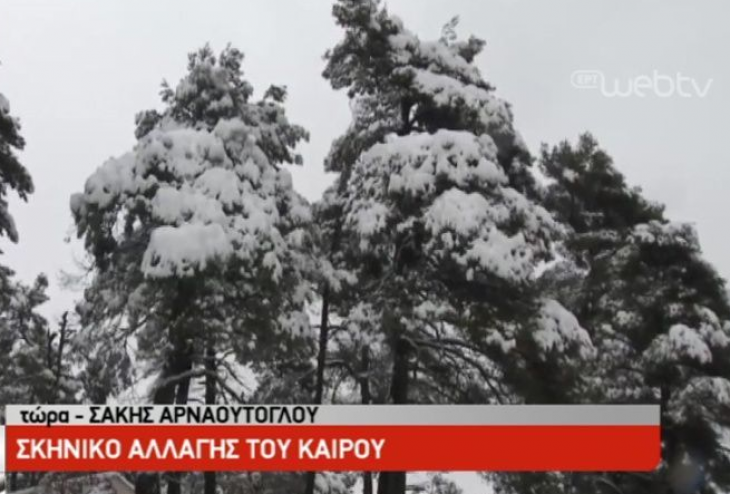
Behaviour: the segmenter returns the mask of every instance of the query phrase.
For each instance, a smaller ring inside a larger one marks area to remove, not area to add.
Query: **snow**
[[[238,176],[233,170],[218,167],[208,169],[195,179],[193,188],[199,190],[202,194],[215,199],[220,202],[223,207],[232,207],[238,203],[240,198],[243,187],[243,183]],[[242,170],[247,177],[253,177],[249,165],[250,161],[248,161],[243,166]],[[254,180],[258,180],[260,175],[256,167],[256,172]],[[251,163],[250,167],[255,167]]]
[[[557,233],[559,229],[549,213],[529,200],[516,190],[508,186],[508,178],[497,162],[497,148],[491,136],[442,129],[432,134],[414,133],[404,136],[390,135],[364,152],[355,165],[349,186],[351,191],[347,211],[347,222],[361,238],[361,250],[376,248],[378,235],[387,234],[393,228],[400,233],[412,228],[419,221],[431,235],[426,247],[437,258],[449,257],[465,268],[469,279],[474,279],[475,269],[511,281],[525,281],[534,276],[535,266],[545,247],[540,237],[549,231]],[[410,211],[407,217],[400,217],[400,202],[413,200],[424,205],[419,213]],[[517,221],[522,224],[522,230],[508,234],[506,226]]]
[[[400,25],[400,32],[389,36],[388,40],[395,52],[394,57],[400,63],[407,64],[413,59],[425,59],[425,63],[441,70],[460,75],[473,84],[478,84],[482,81],[482,77],[477,67],[469,63],[445,44],[439,41],[421,41],[416,35],[405,29]]]
[[[118,158],[108,160],[86,181],[84,194],[74,194],[71,199],[71,207],[73,211],[80,211],[87,205],[94,205],[100,208],[105,208],[123,193],[128,193],[134,190],[135,178],[134,173],[135,157],[134,153],[128,153]]]
[[[700,411],[711,418],[717,409],[726,409],[730,404],[730,381],[722,377],[708,376],[700,376],[691,379],[675,392],[667,408],[673,419],[680,423],[695,418]]]
[[[397,29],[397,33],[387,35],[391,49],[390,56],[396,67],[392,73],[397,76],[407,76],[412,82],[412,89],[430,98],[439,106],[466,106],[481,113],[481,118],[484,123],[511,128],[511,113],[507,104],[491,94],[491,88],[485,83],[477,66],[469,62],[459,54],[459,48],[462,44],[449,44],[442,41],[423,41],[403,27],[402,23],[396,18],[391,18]]]
[[[341,326],[347,329],[346,331],[337,332],[335,337],[338,344],[345,348],[351,348],[364,345],[369,347],[373,353],[378,353],[385,343],[386,337],[377,327],[381,312],[379,307],[375,307],[371,303],[360,301],[351,308],[346,315],[346,319],[341,322]]]
[[[712,360],[712,354],[708,346],[698,333],[693,329],[681,324],[670,327],[668,339],[670,347],[679,356],[687,355],[686,356],[701,363],[710,363]]]
[[[350,492],[342,476],[336,473],[326,472],[319,472],[315,477],[315,492],[322,494],[346,494]]]
[[[562,235],[565,231],[564,226],[556,222],[552,215],[543,207],[533,203],[521,193],[514,189],[509,187],[500,189],[501,196],[497,202],[503,208],[511,214],[521,218],[524,224],[523,229],[526,235],[530,235],[533,242],[538,237],[547,233],[556,236]]]
[[[589,334],[580,324],[574,315],[555,300],[546,300],[542,305],[538,321],[538,329],[533,334],[533,338],[541,349],[546,353],[556,351],[561,353],[573,346],[578,346],[581,356],[585,358],[590,357],[595,351]]]
[[[490,273],[507,280],[520,282],[531,278],[534,273],[534,261],[531,250],[522,233],[508,236],[496,228],[489,228],[483,238],[475,239],[464,254],[455,258],[465,265],[469,265],[473,262]]]
[[[694,388],[704,391],[708,397],[712,397],[713,401],[725,407],[730,406],[730,380],[720,377],[716,377],[704,376],[706,377],[695,378],[691,380],[687,387],[688,390]]]
[[[636,226],[633,233],[633,238],[635,242],[645,244],[655,244],[661,246],[675,245],[689,248],[695,250],[699,250],[699,241],[695,230],[691,225],[684,223],[662,223],[658,221],[653,221],[649,223]]]
[[[438,106],[458,106],[462,105],[480,111],[482,121],[487,122],[508,125],[511,118],[509,108],[506,103],[495,96],[485,89],[471,84],[465,84],[454,78],[447,75],[439,74],[430,71],[408,67],[403,69],[399,69],[400,73],[410,75],[413,80],[414,88],[423,94],[428,95]]]
[[[279,201],[285,201],[290,209],[290,218],[296,222],[306,222],[311,217],[306,203],[294,193],[289,172],[274,168],[257,144],[256,129],[243,123],[240,119],[220,120],[212,131],[182,127],[176,122],[165,120],[141,140],[132,152],[106,162],[87,180],[84,193],[75,195],[71,202],[72,209],[81,219],[92,210],[111,216],[121,204],[133,208],[143,205],[160,226],[152,230],[142,265],[143,273],[152,277],[188,276],[216,261],[226,262],[233,254],[243,261],[256,257],[259,250],[265,249],[266,265],[276,277],[281,273],[281,261],[277,258],[286,241],[279,230],[283,226],[279,211]]]
[[[719,317],[710,309],[705,306],[695,307],[695,311],[701,320],[698,327],[698,333],[702,338],[711,348],[725,351],[730,344],[730,321],[721,321]]]
[[[494,162],[496,158],[496,147],[489,136],[477,137],[470,133],[441,130],[434,134],[413,134],[406,136],[388,136],[385,142],[376,144],[363,154],[358,162],[356,172],[372,181],[367,187],[377,191],[382,187],[392,194],[426,195],[434,191],[437,179],[446,179],[457,185],[465,186],[471,183],[488,184],[504,183],[507,178]],[[385,204],[369,198],[363,198],[355,206],[357,211],[350,219],[363,236],[368,237],[382,230],[392,209]],[[366,176],[374,174],[372,178]]]
[[[211,260],[227,260],[233,253],[233,247],[223,228],[219,225],[184,224],[178,227],[164,226],[153,231],[150,241],[142,262],[142,270],[146,275],[154,277],[189,276],[195,273],[195,269],[204,270]]]
[[[384,229],[386,225],[386,221],[391,212],[389,208],[385,205],[377,202],[372,202],[371,204],[365,205],[361,208],[355,220],[357,230],[365,239]]]
[[[460,235],[466,236],[478,231],[485,221],[491,220],[490,203],[479,193],[468,193],[456,188],[452,188],[439,196],[427,210],[425,217],[425,224],[433,233],[449,229]]]
[[[534,273],[534,263],[530,248],[522,232],[509,237],[494,226],[495,220],[503,220],[507,218],[494,218],[495,212],[501,212],[499,208],[494,207],[479,193],[466,193],[459,189],[453,188],[440,195],[426,211],[424,221],[426,228],[436,236],[445,231],[451,231],[463,238],[475,238],[469,243],[464,255],[453,252],[452,256],[465,266],[475,263],[482,268],[504,279],[515,280],[526,280]],[[449,244],[453,243],[450,239]]]
[[[574,171],[568,168],[565,168],[562,173],[564,179],[568,182],[573,182],[578,178],[578,174]]]
[[[179,179],[192,178],[198,175],[211,165],[223,165],[230,164],[226,154],[224,141],[215,134],[202,129],[176,128],[177,124],[171,122],[167,122],[158,129],[154,130],[144,138],[138,150],[138,160],[146,167],[157,167],[172,174]]]
[[[712,353],[708,345],[696,330],[683,324],[677,324],[670,328],[668,334],[663,334],[657,337],[645,353],[646,357],[652,362],[662,363],[667,362],[679,362],[686,359],[692,360],[702,364],[709,364],[712,360]]]
[[[433,134],[423,133],[415,133],[404,136],[389,135],[384,142],[376,144],[361,156],[360,161],[368,166],[383,166],[392,170],[389,187],[392,192],[406,191],[415,193],[428,191],[433,185],[437,177],[442,176],[459,185],[466,185],[472,182],[485,184],[494,183],[504,184],[508,178],[496,163],[497,148],[489,135],[476,136],[472,133],[446,130],[442,129]]]
[[[487,337],[485,341],[488,345],[498,347],[503,353],[508,354],[516,348],[517,343],[514,338],[507,338],[501,333],[496,331],[492,331]]]
[[[616,314],[614,319],[616,324],[620,327],[626,327],[632,325],[638,321],[638,316],[634,313],[623,310],[619,310]]]
[[[181,180],[198,177],[209,187],[221,186],[223,179],[232,179],[230,172],[226,173],[226,169],[234,166],[225,146],[231,147],[231,154],[236,156],[249,155],[249,159],[258,160],[261,166],[268,165],[268,160],[262,151],[255,146],[254,128],[245,124],[238,118],[227,120],[221,120],[212,131],[182,127],[174,121],[165,120],[155,129],[143,138],[132,153],[108,162],[88,180],[86,195],[90,196],[93,192],[106,188],[115,193],[134,193],[145,184],[141,177],[147,172],[157,169],[171,173],[175,179]],[[86,199],[91,202],[98,202],[93,196]],[[212,175],[205,176],[214,169],[219,170]]]
[[[224,224],[227,220],[221,202],[196,191],[191,187],[185,184],[179,189],[168,187],[160,187],[153,198],[151,211],[154,217],[164,222],[175,225],[187,221]]]

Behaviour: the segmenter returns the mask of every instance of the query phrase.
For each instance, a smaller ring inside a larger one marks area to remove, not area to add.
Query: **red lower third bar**
[[[80,472],[121,470],[126,471],[340,471],[364,470],[387,471],[652,471],[660,462],[660,427],[640,425],[560,426],[326,426],[227,426],[223,425],[205,426],[109,426],[59,425],[55,426],[7,426],[6,431],[6,471],[11,472],[71,471]]]

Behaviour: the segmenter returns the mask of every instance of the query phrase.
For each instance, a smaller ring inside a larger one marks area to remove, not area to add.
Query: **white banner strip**
[[[6,425],[29,425],[94,424],[105,425],[144,424],[277,425],[557,425],[594,425],[598,426],[617,425],[658,426],[660,422],[660,407],[656,405],[423,405],[290,405],[151,406],[29,406],[7,406],[6,413]]]
[[[5,437],[5,426],[0,426],[0,477],[5,471],[5,458],[6,454]]]

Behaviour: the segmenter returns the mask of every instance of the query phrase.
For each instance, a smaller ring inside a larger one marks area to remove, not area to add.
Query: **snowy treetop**
[[[400,19],[391,15],[376,2],[339,1],[335,8],[335,15],[339,23],[349,31],[346,37],[328,55],[328,64],[325,75],[336,89],[348,87],[350,96],[394,92],[400,94],[411,106],[414,123],[426,125],[432,108],[460,107],[462,111],[461,122],[456,127],[462,127],[469,122],[476,122],[485,127],[516,137],[512,124],[512,115],[508,104],[496,97],[473,61],[485,44],[474,37],[463,43],[443,38],[435,41],[424,41],[404,27]]]
[[[273,273],[274,280],[281,275],[283,258],[290,242],[302,241],[296,229],[310,220],[308,204],[293,190],[290,172],[276,165],[298,160],[292,153],[293,146],[307,134],[304,130],[288,123],[281,105],[285,94],[282,88],[271,88],[261,102],[248,102],[253,89],[241,76],[242,53],[229,47],[217,59],[208,46],[190,56],[188,72],[174,90],[165,84],[162,96],[168,107],[162,115],[152,110],[138,115],[138,142],[133,151],[105,163],[87,181],[84,192],[73,196],[70,203],[82,235],[99,222],[107,227],[87,237],[87,244],[98,240],[97,234],[119,242],[142,224],[156,225],[150,232],[141,267],[145,275],[155,277],[186,276],[205,269],[211,262],[237,260],[249,269],[258,262]]]
[[[362,154],[354,169],[351,187],[351,200],[348,206],[348,222],[361,237],[361,247],[366,250],[380,244],[378,239],[389,231],[403,231],[413,228],[414,223],[421,223],[428,233],[425,250],[436,258],[449,258],[469,270],[466,276],[473,277],[475,269],[512,281],[525,281],[533,277],[536,261],[546,254],[545,235],[556,234],[560,229],[546,210],[530,201],[518,191],[508,186],[506,175],[497,163],[496,146],[488,135],[477,136],[468,132],[441,130],[433,134],[414,133],[404,136],[391,136]],[[519,222],[520,228],[514,232],[514,222]]]
[[[673,245],[687,248],[692,251],[699,251],[699,242],[696,231],[691,225],[684,223],[664,223],[657,221],[653,221],[645,224],[638,225],[634,228],[633,235],[633,240],[639,244],[651,244],[659,246],[668,246]]]
[[[91,210],[102,212],[110,218],[123,206],[145,215],[160,226],[153,231],[143,260],[143,271],[151,277],[184,276],[205,268],[211,260],[227,260],[232,256],[245,261],[253,261],[263,248],[267,252],[266,264],[276,272],[279,268],[278,252],[285,247],[285,233],[278,228],[284,220],[279,211],[289,211],[287,220],[296,224],[310,220],[307,204],[292,189],[291,177],[288,171],[271,166],[269,159],[257,144],[257,130],[240,119],[220,120],[212,131],[187,128],[166,119],[141,139],[133,152],[107,162],[87,181],[85,192],[72,197],[72,210],[81,219]]]

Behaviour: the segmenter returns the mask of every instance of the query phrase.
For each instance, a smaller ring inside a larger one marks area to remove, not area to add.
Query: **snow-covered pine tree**
[[[70,374],[68,355],[69,345],[69,334],[66,316],[62,320],[60,329],[51,328],[46,319],[39,314],[39,306],[46,302],[47,278],[40,274],[31,286],[15,280],[13,271],[0,263],[0,405],[16,403],[43,403],[52,404],[73,402],[76,388]],[[7,237],[12,242],[18,242],[18,232],[8,208],[8,194],[13,190],[24,201],[33,191],[33,182],[27,170],[20,162],[16,153],[24,148],[25,143],[20,133],[20,122],[10,114],[10,105],[4,95],[0,94],[0,239]],[[15,474],[8,477],[8,490],[14,490],[35,485],[40,477],[37,473]],[[5,419],[0,415],[0,423]]]
[[[25,142],[20,133],[20,122],[10,114],[10,105],[8,99],[0,92],[0,239],[7,237],[11,242],[17,242],[18,235],[14,220],[9,211],[8,196],[9,192],[14,191],[24,200],[33,192],[33,183],[30,175],[25,167],[19,161],[16,152],[24,148]],[[7,320],[10,316],[6,313],[14,296],[16,284],[12,279],[14,274],[10,268],[0,264],[0,317]],[[9,332],[10,328],[0,326],[0,331]],[[0,255],[3,251],[0,247]]]
[[[8,293],[4,293],[3,308],[0,312],[0,404],[75,404],[79,386],[71,367],[72,359],[72,333],[66,313],[62,317],[58,327],[53,327],[39,312],[39,307],[48,300],[46,293],[48,283],[45,276],[39,275],[31,286],[13,281]],[[25,472],[9,474],[9,490],[17,490],[36,486],[44,475],[39,473]],[[0,424],[4,420],[0,415]]]
[[[355,123],[332,157],[347,154],[340,172],[348,172],[327,202],[341,209],[342,229],[338,258],[356,277],[356,303],[342,311],[349,327],[373,336],[370,345],[382,347],[391,357],[389,402],[407,403],[426,395],[417,388],[426,371],[424,355],[444,350],[477,368],[477,385],[488,392],[478,395],[480,401],[498,400],[491,381],[505,379],[519,385],[518,373],[556,353],[591,351],[590,340],[573,316],[554,300],[542,300],[534,282],[537,266],[551,257],[551,243],[562,230],[549,213],[536,202],[536,186],[529,169],[530,156],[514,128],[510,107],[494,95],[493,88],[485,81],[473,61],[485,44],[474,37],[462,43],[447,35],[434,42],[421,41],[374,0],[338,0],[333,15],[346,32],[343,40],[328,54],[325,75],[335,89],[346,89],[355,103],[376,101],[381,115],[387,115],[370,134],[356,139],[351,134],[364,126]],[[381,473],[377,489],[380,494],[403,494],[406,485],[404,472]]]
[[[24,199],[33,189],[32,180],[28,172],[19,161],[14,150],[22,149],[25,143],[20,133],[20,123],[10,115],[10,105],[6,97],[0,92],[0,239],[7,236],[12,242],[17,242],[17,233],[13,219],[8,209],[7,193],[11,190],[15,190]],[[13,299],[16,285],[12,279],[14,272],[0,263],[0,337],[7,341],[11,341],[10,334],[11,328],[7,325],[10,318],[8,310]]]
[[[24,201],[33,191],[33,183],[30,175],[19,160],[15,152],[24,148],[25,142],[20,133],[20,125],[19,120],[11,116],[9,100],[0,92],[0,237],[7,236],[12,242],[17,242],[18,236],[14,221],[8,210],[7,196],[9,191],[15,191]]]
[[[730,412],[730,310],[724,281],[703,257],[695,231],[690,225],[673,223],[666,219],[662,207],[645,200],[638,188],[630,188],[607,154],[589,134],[582,135],[574,147],[568,141],[542,152],[542,169],[553,182],[545,198],[551,210],[573,228],[568,243],[567,276],[560,276],[556,286],[564,304],[578,314],[582,325],[590,330],[599,358],[584,370],[588,378],[582,391],[582,401],[617,403],[660,403],[662,407],[663,463],[655,474],[620,474],[574,478],[574,489],[632,493],[700,492],[704,494],[719,494],[730,489],[730,466],[726,441]]]
[[[70,345],[70,332],[67,315],[62,317],[59,329],[52,328],[48,322],[39,312],[38,308],[48,300],[46,293],[48,285],[46,277],[42,275],[37,277],[32,286],[16,283],[7,307],[0,315],[0,364],[0,403],[21,404],[35,403],[52,404],[73,403],[77,388],[72,379],[68,356]]]
[[[259,101],[252,100],[253,89],[242,75],[242,52],[229,46],[217,57],[208,46],[190,55],[187,73],[174,89],[163,83],[163,112],[147,111],[137,115],[137,144],[131,152],[106,162],[87,180],[84,192],[73,196],[71,205],[78,230],[94,263],[94,279],[80,307],[89,342],[97,342],[94,351],[117,354],[120,363],[125,361],[126,339],[136,337],[136,363],[148,362],[158,377],[151,394],[154,403],[186,403],[192,376],[207,376],[206,401],[231,389],[221,376],[235,374],[235,366],[271,361],[297,345],[286,344],[307,331],[308,319],[305,309],[310,290],[303,271],[307,265],[309,206],[293,189],[290,173],[282,165],[301,161],[293,149],[308,133],[287,120],[283,104],[286,93],[284,88],[272,86]],[[171,481],[169,494],[180,487]]]

